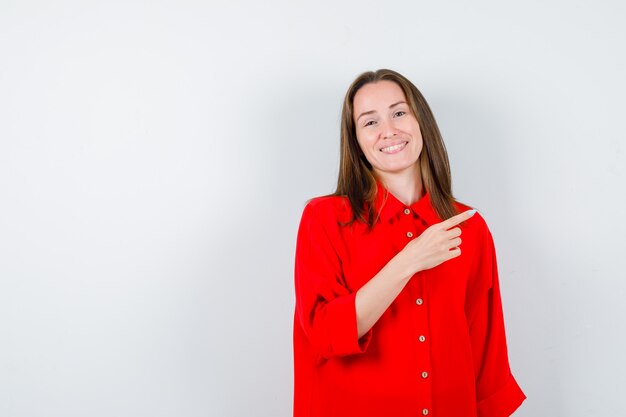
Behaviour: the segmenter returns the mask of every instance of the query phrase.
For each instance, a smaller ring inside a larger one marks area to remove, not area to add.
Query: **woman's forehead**
[[[405,95],[401,87],[393,81],[381,80],[374,83],[368,83],[361,87],[354,96],[353,105],[355,114],[385,108],[400,101],[406,101]]]

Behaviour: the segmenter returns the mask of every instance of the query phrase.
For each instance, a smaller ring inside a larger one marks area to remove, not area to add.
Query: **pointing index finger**
[[[478,210],[474,209],[470,209],[472,210],[467,210],[454,216],[453,216],[446,220],[441,223],[442,225],[446,230],[468,219],[473,216],[476,212]]]

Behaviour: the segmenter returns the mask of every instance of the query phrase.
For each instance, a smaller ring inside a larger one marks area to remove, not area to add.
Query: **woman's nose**
[[[393,123],[387,121],[383,122],[382,121],[381,132],[384,138],[389,138],[396,135],[397,134],[397,130],[393,124]]]

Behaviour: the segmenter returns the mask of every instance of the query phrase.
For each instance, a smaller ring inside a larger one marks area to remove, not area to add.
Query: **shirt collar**
[[[429,225],[442,222],[432,206],[429,193],[424,186],[424,195],[418,200],[411,205],[407,206],[386,189],[380,180],[376,178],[377,192],[375,199],[375,205],[381,221],[387,222],[393,217],[407,208],[420,217]]]

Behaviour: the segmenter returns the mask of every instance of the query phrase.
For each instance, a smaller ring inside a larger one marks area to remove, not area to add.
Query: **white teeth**
[[[408,143],[406,142],[400,144],[384,148],[381,149],[382,152],[391,152],[399,149],[403,147]]]

